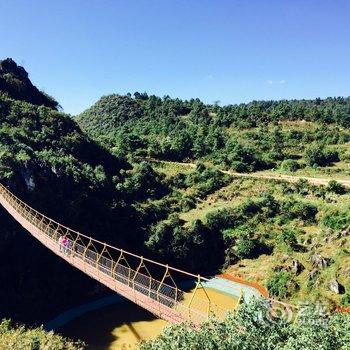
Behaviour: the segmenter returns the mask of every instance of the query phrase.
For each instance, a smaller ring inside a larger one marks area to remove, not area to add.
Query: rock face
[[[272,269],[274,272],[279,272],[284,270],[285,268],[286,267],[279,265],[275,265],[277,266],[273,266]]]
[[[343,287],[336,279],[332,279],[329,283],[329,287],[332,292],[338,294],[343,294],[345,291],[344,285]]]
[[[331,259],[322,257],[320,254],[316,253],[310,257],[310,261],[312,264],[314,268],[324,268],[329,266],[331,262]]]
[[[297,275],[298,275],[305,269],[303,265],[297,260],[293,260],[292,264],[293,272]]]
[[[42,92],[37,89],[31,82],[28,77],[28,73],[26,71],[23,67],[17,65],[10,57],[4,60],[0,60],[0,91],[8,94],[11,98],[25,101],[35,105],[43,105],[55,109],[59,107],[58,103],[54,99]]]
[[[315,278],[318,272],[318,271],[315,267],[309,274],[309,279],[311,279]]]
[[[350,227],[348,227],[346,228],[339,233],[339,236],[342,237],[349,237],[350,235]]]

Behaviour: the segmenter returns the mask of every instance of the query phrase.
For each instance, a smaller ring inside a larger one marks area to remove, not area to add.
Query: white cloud
[[[275,84],[285,84],[286,82],[286,80],[282,79],[283,80],[276,81],[270,80],[266,80],[266,83],[270,85]]]

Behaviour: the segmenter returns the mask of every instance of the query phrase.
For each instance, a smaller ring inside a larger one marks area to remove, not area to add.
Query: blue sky
[[[68,113],[76,114],[88,107],[105,94],[144,91],[161,96],[168,94],[173,97],[187,98],[198,97],[209,103],[220,99],[221,104],[246,102],[256,99],[309,98],[350,95],[350,1],[346,0],[143,0],[64,0],[57,1],[43,0],[0,0],[0,58],[11,57],[26,68],[33,82],[41,89],[54,96]]]

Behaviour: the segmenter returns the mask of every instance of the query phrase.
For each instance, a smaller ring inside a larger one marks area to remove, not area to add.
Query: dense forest
[[[255,101],[251,103],[221,107],[217,105],[206,105],[198,99],[185,101],[168,97],[161,98],[151,95],[135,93],[133,97],[129,94],[125,96],[115,95],[104,96],[93,106],[78,116],[77,121],[84,131],[109,147],[117,154],[154,157],[158,159],[177,161],[207,159],[220,166],[242,172],[276,168],[283,162],[289,169],[312,165],[324,166],[336,161],[341,156],[349,160],[349,153],[341,154],[324,149],[326,145],[343,144],[350,140],[349,128],[350,124],[350,98],[334,98],[310,100],[275,101]],[[318,122],[316,130],[295,127],[299,123],[307,125],[313,122]],[[285,129],[288,123],[294,123],[294,128]],[[313,154],[315,148],[319,148],[318,154]],[[310,145],[307,149],[299,146]],[[300,157],[302,161],[297,161]]]
[[[330,98],[322,100],[262,101],[230,106],[208,105],[197,99],[187,101],[138,93],[106,96],[75,118],[60,111],[60,106],[53,98],[39,91],[29,80],[28,73],[10,59],[0,61],[0,181],[21,198],[43,213],[72,228],[112,244],[196,273],[210,275],[223,270],[263,284],[273,297],[295,303],[302,301],[320,301],[330,310],[341,304],[350,306],[350,254],[349,250],[350,204],[350,190],[336,180],[349,179],[350,145],[350,98]],[[68,306],[106,293],[102,287],[55,257],[25,232],[0,208],[1,231],[0,252],[4,262],[0,267],[1,300],[0,316],[30,323],[41,323]],[[145,345],[145,349],[161,349],[175,337],[181,342],[177,348],[186,348],[188,339],[199,345],[192,348],[216,347],[215,339],[207,340],[208,329],[227,340],[221,349],[227,349],[245,340],[237,335],[237,322],[229,318],[224,324],[213,323],[204,326],[203,332],[194,333],[184,326],[172,329],[156,342]],[[292,182],[235,176],[236,172],[249,174],[256,173],[323,176],[330,180],[327,186],[317,186],[302,180]],[[282,349],[292,349],[298,339],[293,338],[293,329],[278,323],[272,337],[277,337]],[[0,330],[7,334],[25,334],[24,328],[11,328],[7,321],[3,321]],[[253,322],[253,310],[242,308],[242,322]],[[340,316],[328,320],[334,329],[348,321]],[[312,339],[319,336],[316,330],[305,329]],[[335,332],[325,335],[329,344],[333,342]],[[46,338],[39,330],[35,330],[41,340]],[[225,338],[229,331],[237,336]],[[273,344],[270,338],[265,342]]]

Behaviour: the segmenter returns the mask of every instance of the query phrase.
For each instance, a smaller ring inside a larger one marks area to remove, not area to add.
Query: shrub
[[[196,196],[203,197],[226,185],[228,182],[229,176],[223,173],[216,169],[210,168],[206,168],[202,163],[198,163],[197,166],[196,171],[189,174],[186,179],[186,186],[194,186],[196,190]]]
[[[134,171],[125,181],[119,189],[121,193],[122,193],[130,198],[136,197],[139,201],[149,198],[159,198],[168,193],[169,191],[165,183],[164,178],[165,176],[161,173],[159,173],[153,169],[150,164],[144,161],[135,167]]]
[[[175,175],[169,180],[170,184],[172,187],[180,189],[185,188],[187,187],[186,182],[186,175],[183,173],[179,173]]]
[[[282,318],[271,318],[270,309],[270,304],[266,301],[254,299],[248,303],[244,303],[239,306],[235,314],[231,314],[222,321],[212,319],[205,323],[200,328],[195,330],[186,324],[175,325],[165,328],[161,335],[155,339],[141,344],[141,350],[162,350],[166,349],[193,350],[213,349],[228,350],[234,349],[255,350],[293,350],[297,349],[304,350],[349,350],[350,315],[325,315],[318,310],[321,308],[307,307],[303,308],[297,322],[293,323],[287,322]]]
[[[261,214],[266,218],[274,217],[280,210],[280,205],[273,195],[269,193],[265,192],[258,198],[257,203],[258,207],[259,206]]]
[[[290,291],[288,290],[288,286],[290,285],[292,280],[291,276],[288,272],[284,271],[281,271],[274,273],[270,278],[267,283],[267,287],[270,294],[275,297],[282,298],[286,298],[288,295]]]
[[[318,211],[317,207],[314,205],[310,203],[304,202],[295,202],[289,201],[291,202],[285,202],[282,207],[283,208],[283,212],[285,217],[291,220],[296,219],[300,219],[308,222],[312,222],[315,221],[315,217]]]
[[[299,164],[296,160],[292,159],[285,159],[281,164],[281,169],[284,171],[294,172],[298,170],[299,168]]]
[[[251,169],[248,165],[241,161],[232,161],[230,165],[231,169],[232,169],[237,172],[240,173],[246,172],[250,172],[251,170]]]
[[[229,238],[237,239],[246,238],[254,234],[254,229],[252,226],[248,225],[241,225],[239,226],[234,228],[230,228],[223,231],[223,234],[224,238],[231,239]]]
[[[332,192],[340,195],[344,194],[347,192],[347,188],[342,184],[334,180],[330,180],[328,184],[327,189],[328,192]]]
[[[181,211],[186,212],[196,207],[196,204],[192,197],[186,196],[179,201],[179,205],[181,209]]]
[[[292,248],[296,247],[298,243],[297,241],[297,237],[294,231],[283,231],[278,237],[277,241],[286,244]]]
[[[313,166],[327,166],[331,164],[332,162],[339,161],[339,159],[338,152],[334,151],[326,151],[324,147],[324,145],[318,143],[314,143],[312,144],[306,148],[304,154],[305,159],[308,165]]]
[[[346,291],[344,295],[342,296],[341,300],[341,304],[345,306],[350,306],[350,284],[346,286]]]
[[[350,214],[347,210],[343,211],[335,210],[330,210],[325,213],[325,214],[322,219],[322,223],[326,226],[328,227],[336,230],[341,229],[350,225]]]
[[[226,151],[227,155],[225,158],[225,163],[233,169],[238,172],[248,172],[266,169],[272,166],[267,161],[263,160],[261,155],[257,149],[251,146],[243,145],[232,139],[227,142],[226,147]]]
[[[343,151],[339,156],[342,161],[346,162],[350,162],[350,151]]]
[[[304,195],[306,195],[309,191],[310,184],[309,183],[306,179],[299,179],[295,184],[295,188],[298,193]]]
[[[82,342],[74,342],[64,338],[51,332],[45,332],[42,328],[28,329],[21,325],[13,326],[9,320],[2,320],[0,323],[0,349],[25,350],[23,349],[36,350],[42,349],[59,350],[82,350],[86,348]]]
[[[228,209],[224,208],[225,209],[221,209],[211,212],[210,212],[206,215],[206,219],[208,228],[212,231],[221,230],[230,226],[234,226],[236,220],[234,219],[236,218],[233,212]]]
[[[252,259],[257,257],[262,254],[270,252],[266,244],[256,239],[252,239],[244,238],[240,240],[239,240],[235,248],[235,252],[237,256],[241,259]]]
[[[248,198],[238,205],[235,211],[237,212],[239,216],[250,217],[254,216],[255,215],[260,211],[261,207],[258,203],[250,198]]]

